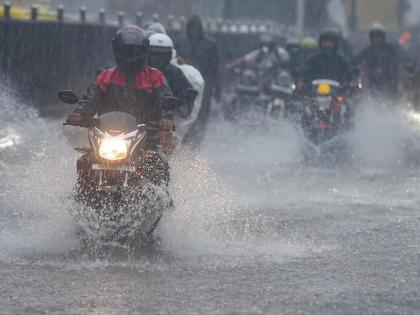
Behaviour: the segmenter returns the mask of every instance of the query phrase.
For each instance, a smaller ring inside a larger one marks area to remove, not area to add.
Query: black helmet
[[[386,37],[386,31],[384,27],[380,24],[374,24],[369,30],[369,36],[371,40],[374,36],[376,36],[383,37],[385,41]]]
[[[112,45],[115,59],[118,66],[124,73],[134,73],[143,68],[146,58],[149,46],[149,41],[144,30],[137,26],[133,25],[127,25],[120,29],[112,41]]]
[[[321,43],[325,41],[332,41],[336,45],[338,44],[339,36],[337,32],[333,30],[329,29],[330,30],[325,30],[320,33],[319,38],[319,44],[321,47]]]
[[[337,49],[338,44],[339,40],[339,36],[337,32],[333,30],[324,30],[326,31],[322,31],[319,36],[319,46],[321,51],[328,53],[332,53],[336,51]],[[334,48],[324,48],[322,44],[327,41],[331,41],[334,45]]]

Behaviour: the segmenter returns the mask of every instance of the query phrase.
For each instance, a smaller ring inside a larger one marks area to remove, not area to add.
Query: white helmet
[[[170,37],[165,34],[153,34],[149,39],[150,44],[149,49],[149,65],[156,68],[161,69],[171,62],[173,54],[173,50],[174,44]]]
[[[171,38],[165,34],[155,34],[151,36],[150,36],[149,40],[150,44],[150,47],[170,48],[171,50],[175,47]]]

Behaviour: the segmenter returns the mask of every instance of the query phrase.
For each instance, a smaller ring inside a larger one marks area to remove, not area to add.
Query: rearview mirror
[[[63,102],[71,105],[75,104],[79,102],[79,97],[71,90],[64,90],[59,92],[58,93],[58,98]]]

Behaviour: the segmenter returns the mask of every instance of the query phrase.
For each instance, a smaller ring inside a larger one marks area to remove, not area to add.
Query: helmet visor
[[[170,61],[172,57],[172,51],[151,50],[152,51],[149,51],[148,61],[150,66],[154,67],[159,69],[167,65]]]
[[[145,54],[147,53],[147,49],[144,47],[136,45],[124,45],[117,48],[117,53],[119,57],[123,60],[128,61],[135,61],[144,58]]]

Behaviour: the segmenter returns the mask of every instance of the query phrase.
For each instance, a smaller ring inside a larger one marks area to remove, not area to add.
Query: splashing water
[[[72,224],[71,219],[67,213],[68,200],[67,195],[71,188],[71,184],[74,179],[73,169],[74,161],[71,149],[56,128],[56,123],[46,121],[38,117],[36,111],[22,105],[13,94],[11,89],[2,86],[2,92],[0,100],[0,117],[6,124],[2,126],[7,130],[14,130],[15,136],[19,138],[19,142],[11,148],[6,148],[0,156],[4,167],[0,170],[2,177],[0,199],[2,222],[0,229],[0,252],[2,256],[6,255],[59,252],[68,250],[74,243]]]
[[[208,139],[204,146],[204,154],[211,160],[216,160],[219,166],[224,165],[228,168],[238,166],[254,167],[258,168],[266,166],[272,169],[277,168],[287,167],[301,163],[301,146],[302,142],[301,137],[294,126],[286,121],[282,120],[278,120],[264,119],[255,126],[245,124],[234,124],[224,121],[219,121],[210,125]]]
[[[385,170],[392,170],[398,167],[404,167],[408,163],[413,150],[420,139],[420,135],[419,130],[420,126],[419,121],[415,119],[416,115],[412,110],[397,106],[393,107],[385,104],[377,103],[371,100],[362,104],[355,118],[355,125],[348,138],[355,164],[362,167],[367,167]]]
[[[333,248],[335,244],[324,244],[311,236],[293,230],[282,220],[306,217],[306,209],[318,209],[316,205],[326,202],[334,203],[345,197],[362,198],[359,191],[351,184],[354,178],[344,170],[325,170],[313,169],[302,163],[302,138],[294,126],[286,121],[267,120],[257,126],[231,124],[224,121],[215,121],[209,125],[207,138],[200,153],[184,151],[172,163],[171,194],[176,205],[173,212],[165,216],[156,232],[162,241],[162,249],[177,256],[217,256],[257,258],[279,261],[289,257],[301,256]],[[17,140],[9,156],[2,154],[1,158],[3,164],[0,202],[3,219],[0,228],[0,252],[3,257],[18,255],[47,254],[65,252],[79,246],[75,233],[75,226],[68,210],[73,206],[70,198],[76,177],[75,166],[77,155],[73,151],[69,142],[86,142],[86,132],[62,130],[60,122],[41,119],[34,110],[21,105],[10,89],[2,89],[0,116],[6,123],[4,130],[13,130]],[[416,142],[420,124],[416,113],[409,111],[401,111],[367,104],[357,113],[354,130],[348,136],[355,166],[370,169],[393,169],[404,164],[406,147]],[[349,183],[343,184],[345,178]]]
[[[328,246],[319,246],[307,241],[302,241],[289,236],[285,238],[282,231],[278,231],[276,214],[269,209],[271,205],[281,206],[281,200],[269,196],[279,183],[277,177],[283,175],[289,177],[300,165],[300,136],[288,122],[267,120],[265,128],[261,129],[245,125],[237,125],[222,121],[214,122],[209,126],[208,137],[200,154],[185,152],[177,157],[173,165],[173,193],[176,207],[173,214],[165,219],[159,230],[164,247],[178,255],[192,257],[212,255],[245,262],[249,259],[257,259],[279,261],[292,257],[307,255],[325,250]],[[279,191],[289,190],[279,184]]]

